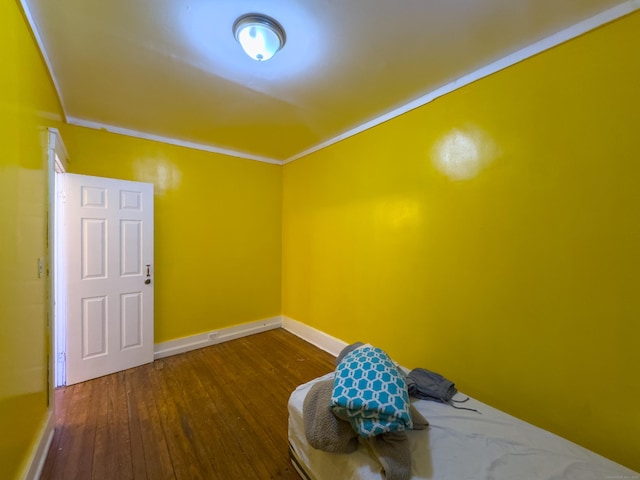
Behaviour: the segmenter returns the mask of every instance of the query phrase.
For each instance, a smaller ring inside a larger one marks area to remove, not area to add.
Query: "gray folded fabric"
[[[367,443],[374,455],[383,467],[384,473],[386,480],[407,480],[411,479],[411,470],[412,462],[411,451],[406,432],[391,432],[368,438]]]
[[[454,383],[437,373],[421,368],[415,368],[407,375],[407,383],[409,395],[422,399],[437,401],[444,403],[451,403],[452,398],[457,392]]]
[[[410,407],[410,414],[412,418],[413,430],[423,430],[429,428],[429,423],[419,411],[412,405]]]
[[[337,418],[330,409],[330,402],[333,389],[333,380],[329,379],[315,383],[310,389],[303,402],[303,419],[306,439],[313,448],[332,453],[351,453],[358,448],[358,435],[352,428],[350,423]]]
[[[414,368],[407,376],[407,386],[409,395],[421,399],[435,401],[448,404],[457,409],[472,411],[481,414],[478,410],[470,408],[457,406],[456,403],[463,403],[469,400],[468,397],[462,400],[454,400],[453,398],[458,392],[455,387],[454,383],[437,373],[421,368]]]

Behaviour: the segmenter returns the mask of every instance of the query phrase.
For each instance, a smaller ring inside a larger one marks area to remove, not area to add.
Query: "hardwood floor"
[[[56,390],[56,430],[43,470],[42,479],[86,480],[91,479],[298,479],[288,457],[287,443],[287,400],[296,386],[334,369],[334,357],[283,330],[278,329],[158,360],[153,363],[61,389]]]

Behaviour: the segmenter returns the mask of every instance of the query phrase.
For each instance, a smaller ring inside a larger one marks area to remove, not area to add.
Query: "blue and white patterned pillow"
[[[407,430],[413,427],[410,411],[410,405],[407,386],[404,375],[385,352],[378,348],[367,344],[348,353],[336,368],[333,391],[330,405],[333,412],[340,417],[348,417],[354,430],[363,437],[371,437],[387,432]]]

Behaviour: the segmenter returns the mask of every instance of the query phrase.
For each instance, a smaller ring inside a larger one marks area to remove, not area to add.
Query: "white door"
[[[62,174],[64,185],[64,222],[67,287],[67,322],[66,383],[70,385],[153,361],[153,188],[152,184],[72,174]]]

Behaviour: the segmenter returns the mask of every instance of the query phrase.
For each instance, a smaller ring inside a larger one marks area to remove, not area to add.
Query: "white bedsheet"
[[[639,474],[556,435],[506,414],[471,398],[464,406],[476,409],[482,413],[455,409],[448,405],[415,399],[414,404],[430,423],[429,430],[408,432],[413,458],[412,470],[414,479],[449,480],[584,480],[640,479]],[[303,401],[313,382],[334,377],[331,373],[298,387],[292,394],[289,401],[289,441],[296,456],[313,480],[336,480],[340,479],[371,480],[384,479],[380,466],[362,444],[356,452],[349,454],[334,454],[316,450],[309,446],[305,439],[302,412]]]

